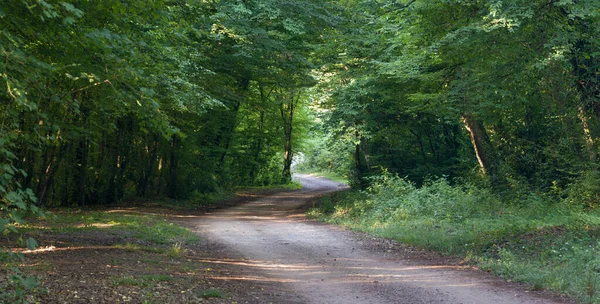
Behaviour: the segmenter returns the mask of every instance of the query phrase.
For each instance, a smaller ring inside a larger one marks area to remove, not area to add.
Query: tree
[[[430,175],[468,176],[474,166],[499,188],[518,187],[530,183],[543,189],[555,184],[565,186],[595,159],[596,124],[590,100],[594,98],[596,76],[595,57],[589,50],[594,43],[588,39],[598,36],[594,26],[598,21],[598,4],[593,1],[570,2],[516,1],[436,1],[368,2],[344,1],[346,25],[334,33],[336,39],[329,54],[342,54],[327,71],[334,75],[331,99],[324,105],[332,111],[328,114],[331,130],[339,129],[356,138],[355,160],[356,172],[363,176],[363,163],[372,169],[382,168],[410,177],[417,182]]]

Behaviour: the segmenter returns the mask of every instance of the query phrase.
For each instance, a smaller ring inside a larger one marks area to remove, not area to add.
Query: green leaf
[[[39,283],[34,277],[26,277],[22,282],[23,286],[27,289],[29,290],[33,289],[40,284]]]
[[[26,243],[27,247],[29,250],[33,250],[37,248],[38,247],[38,243],[31,237],[27,239]]]
[[[0,234],[3,233],[7,226],[9,225],[10,221],[7,219],[0,218]]]
[[[82,10],[78,9],[73,5],[69,3],[63,2],[61,2],[61,4],[65,9],[68,12],[79,18],[83,17],[84,14]]]
[[[75,23],[75,19],[72,17],[67,17],[63,19],[63,24],[66,25],[73,25]]]
[[[39,208],[38,207],[34,205],[30,205],[29,208],[30,206],[30,211],[34,214],[39,215],[41,213]]]
[[[12,212],[11,215],[12,220],[17,223],[19,224],[23,224],[24,222],[22,215],[16,212]],[[16,230],[15,231],[16,233]]]

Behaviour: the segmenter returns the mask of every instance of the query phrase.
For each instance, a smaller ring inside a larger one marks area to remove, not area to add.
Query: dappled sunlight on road
[[[64,247],[46,246],[42,247],[32,250],[24,250],[21,248],[13,248],[12,251],[15,252],[20,252],[24,254],[40,254],[52,252],[65,251],[89,250],[97,250],[118,249],[113,246],[72,246]]]
[[[420,266],[403,265],[394,267],[366,266],[353,266],[364,264],[373,264],[373,260],[365,259],[335,259],[338,263],[327,265],[312,265],[304,263],[287,263],[283,262],[277,263],[272,261],[243,259],[214,259],[209,258],[198,260],[205,266],[216,265],[240,266],[237,272],[227,275],[221,273],[210,275],[211,278],[229,280],[247,280],[267,282],[293,283],[304,284],[320,284],[324,282],[337,285],[362,283],[377,284],[410,283],[416,283],[427,284],[437,288],[450,287],[475,287],[486,282],[453,283],[441,278],[436,271],[443,270],[453,271],[467,269],[463,266],[440,266],[436,265]],[[266,275],[260,276],[255,275],[257,270]]]

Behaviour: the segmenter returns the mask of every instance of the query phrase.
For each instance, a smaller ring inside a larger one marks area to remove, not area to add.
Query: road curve
[[[213,212],[199,218],[194,224],[195,230],[204,238],[227,248],[226,258],[205,259],[204,263],[230,264],[236,271],[223,279],[231,280],[268,282],[272,288],[267,299],[257,299],[257,303],[371,303],[472,303],[476,304],[499,303],[565,303],[550,298],[533,295],[518,288],[512,288],[497,278],[452,266],[441,266],[421,265],[372,250],[361,245],[363,241],[354,233],[330,226],[306,220],[299,209],[317,196],[338,190],[344,186],[325,179],[298,174],[295,178],[304,185],[304,189],[273,194],[237,207]]]

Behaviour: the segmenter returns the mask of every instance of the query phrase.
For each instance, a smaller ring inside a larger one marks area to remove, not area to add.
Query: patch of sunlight
[[[115,222],[111,222],[109,223],[105,223],[81,224],[75,226],[75,228],[87,228],[91,227],[100,228],[109,228],[111,227],[120,225],[120,224]]]
[[[333,215],[335,217],[343,217],[347,214],[351,212],[352,208],[346,207],[336,206],[335,209],[335,211]]]
[[[38,224],[36,225],[29,223],[22,224],[14,223],[13,226],[18,229],[23,229],[42,230],[49,230],[53,228],[49,226],[40,225]]]
[[[55,246],[47,246],[45,247],[40,247],[36,249],[32,250],[26,250],[25,253],[34,253],[49,252],[57,250]]]

